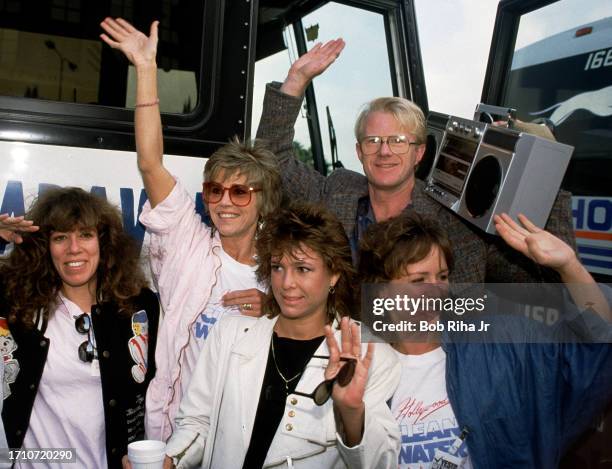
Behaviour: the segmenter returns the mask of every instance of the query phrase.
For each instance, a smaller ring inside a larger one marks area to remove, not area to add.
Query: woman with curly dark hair
[[[284,253],[296,260],[301,247],[306,247],[320,256],[327,270],[339,274],[336,282],[326,295],[327,301],[325,308],[327,316],[327,324],[338,322],[345,316],[355,317],[356,310],[354,292],[355,270],[352,264],[351,253],[344,230],[335,229],[341,226],[334,216],[324,208],[315,205],[295,203],[290,210],[285,210],[282,215],[270,216],[266,222],[268,226],[261,233],[257,241],[258,263],[257,275],[260,282],[266,286],[268,291],[265,307],[269,319],[281,314],[282,295],[272,289],[271,280],[276,267],[276,258]]]
[[[124,232],[119,211],[104,199],[77,188],[49,189],[42,194],[25,217],[13,218],[0,214],[0,237],[16,243],[8,257],[0,262],[0,277],[3,312],[0,321],[1,350],[5,366],[3,385],[5,400],[2,415],[9,445],[13,448],[75,448],[78,467],[121,467],[128,443],[144,437],[144,399],[148,384],[155,372],[154,353],[159,311],[157,299],[149,289],[139,263],[139,252],[134,240]]]
[[[307,468],[364,468],[395,467],[397,463],[398,429],[386,404],[397,385],[399,366],[388,344],[361,345],[359,324],[348,320],[353,308],[352,292],[354,273],[348,239],[339,221],[325,209],[306,204],[297,204],[269,216],[257,240],[258,277],[270,290],[262,318],[234,316],[224,318],[215,326],[196,366],[191,384],[181,404],[176,422],[176,429],[168,443],[165,467],[207,467],[257,468],[284,465]]]

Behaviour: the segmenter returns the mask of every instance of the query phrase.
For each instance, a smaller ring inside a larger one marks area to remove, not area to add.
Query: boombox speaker
[[[425,181],[431,170],[432,166],[444,137],[446,127],[449,117],[448,115],[430,111],[427,118],[427,136],[425,153],[416,169],[415,175],[420,179]]]
[[[526,133],[448,115],[445,128],[426,182],[426,193],[464,219],[488,233],[496,233],[492,216],[505,212],[515,219],[519,213],[523,213],[537,225],[543,227],[549,215],[573,151],[573,147]],[[439,114],[436,112],[435,126],[428,130],[429,135],[439,135]]]

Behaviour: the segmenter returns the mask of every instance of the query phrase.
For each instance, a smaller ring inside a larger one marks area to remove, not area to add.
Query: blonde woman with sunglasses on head
[[[194,378],[180,407],[176,429],[167,446],[165,467],[189,467],[251,469],[265,467],[322,469],[333,468],[367,469],[396,467],[399,443],[399,430],[386,403],[391,398],[399,380],[399,363],[388,344],[361,344],[359,326],[348,318],[355,310],[353,300],[354,272],[348,239],[339,221],[325,209],[306,204],[298,204],[269,217],[257,243],[259,257],[258,277],[271,287],[265,307],[266,316],[257,319],[237,316],[224,318],[212,332],[194,371]]]
[[[158,96],[156,55],[158,38],[158,22],[152,23],[148,37],[123,20],[107,18],[100,24],[105,32],[101,37],[111,47],[122,51],[136,69],[137,84],[136,89],[135,123],[138,164],[148,198],[140,218],[150,234],[152,267],[165,315],[160,332],[157,358],[158,370],[147,395],[147,436],[165,441],[170,435],[180,400],[188,385],[197,358],[213,325],[225,314],[260,315],[263,292],[255,276],[255,237],[262,218],[278,208],[282,196],[280,177],[274,156],[258,143],[244,144],[234,141],[222,147],[210,156],[204,168],[203,198],[211,218],[213,229],[204,224],[196,212],[193,199],[163,165],[163,140]]]

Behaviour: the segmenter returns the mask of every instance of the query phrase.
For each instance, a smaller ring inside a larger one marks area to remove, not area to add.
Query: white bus
[[[122,55],[101,43],[99,22],[107,16],[121,16],[145,31],[153,19],[160,19],[159,83],[167,165],[193,194],[199,209],[204,158],[235,134],[245,139],[254,133],[251,114],[258,115],[265,81],[283,79],[290,62],[315,41],[351,34],[351,41],[341,60],[307,92],[304,113],[296,128],[302,156],[321,172],[328,172],[336,146],[343,165],[357,169],[350,130],[360,105],[375,96],[396,95],[410,98],[427,111],[433,82],[426,80],[420,43],[423,30],[439,42],[428,50],[468,57],[473,50],[454,47],[452,32],[433,24],[419,23],[418,6],[435,6],[441,10],[456,7],[457,2],[422,0],[231,0],[0,0],[0,213],[23,214],[36,195],[53,185],[72,185],[103,194],[122,208],[125,228],[145,246],[147,238],[137,219],[146,197],[136,165],[133,129],[134,72]],[[574,219],[581,259],[600,280],[610,281],[612,273],[612,2],[607,0],[503,0],[499,2],[480,102],[515,108],[521,120],[547,119],[554,125],[557,138],[576,147],[563,187],[573,192]],[[589,441],[569,455],[564,467],[596,468],[612,459],[610,440],[612,417],[596,426]],[[457,19],[475,25],[489,20],[478,15],[486,0],[471,2]],[[590,16],[588,22],[577,22],[571,9],[580,8]],[[467,71],[459,68],[444,78],[452,82]],[[336,132],[328,131],[327,106]],[[456,111],[437,106],[435,111],[457,115]],[[428,61],[445,60],[436,55]]]

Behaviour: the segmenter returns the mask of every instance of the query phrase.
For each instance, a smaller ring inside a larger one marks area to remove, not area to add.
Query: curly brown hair
[[[264,308],[270,318],[280,314],[280,308],[270,288],[272,258],[286,254],[292,255],[304,245],[319,254],[328,270],[333,274],[339,274],[339,278],[334,288],[334,293],[328,295],[327,302],[328,324],[344,316],[355,316],[355,299],[353,293],[355,270],[353,266],[349,241],[341,223],[327,210],[321,206],[302,202],[297,202],[268,216],[256,242],[256,246],[258,257],[257,278],[269,288]]]
[[[362,283],[381,283],[402,277],[405,273],[408,266],[422,260],[430,253],[433,246],[438,246],[445,257],[449,270],[452,270],[454,259],[448,236],[435,220],[425,218],[412,211],[369,227],[360,243],[359,278]]]
[[[140,293],[141,289],[148,285],[139,263],[139,250],[137,244],[124,230],[119,210],[104,199],[75,187],[49,189],[40,196],[25,216],[40,228],[38,232],[23,233],[23,243],[15,245],[9,256],[0,262],[0,277],[2,281],[3,295],[9,304],[8,318],[10,323],[20,323],[26,327],[32,327],[38,311],[42,309],[47,320],[62,285],[62,281],[52,262],[49,246],[51,233],[55,231],[67,232],[79,228],[95,228],[98,234],[100,259],[96,274],[98,279],[96,297],[98,302],[114,302],[119,307],[119,311],[128,311],[131,305],[131,299]]]

